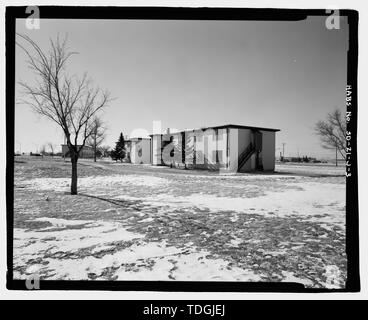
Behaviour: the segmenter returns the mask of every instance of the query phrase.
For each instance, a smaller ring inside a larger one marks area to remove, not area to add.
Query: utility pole
[[[284,163],[284,151],[286,143],[282,143],[283,147],[282,156],[282,160]]]

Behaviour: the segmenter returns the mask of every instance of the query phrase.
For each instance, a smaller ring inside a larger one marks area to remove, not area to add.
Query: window
[[[217,152],[218,156],[218,163],[223,163],[223,151],[222,150],[218,150]]]
[[[196,160],[196,164],[204,164],[204,155],[202,151],[200,150],[196,150],[195,156]]]
[[[216,141],[223,140],[223,134],[222,130],[213,130],[212,137],[213,141]]]

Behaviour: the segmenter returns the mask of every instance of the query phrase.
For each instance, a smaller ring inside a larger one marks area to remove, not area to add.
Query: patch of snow
[[[150,222],[154,220],[153,218],[148,218],[144,219],[137,222],[140,223]]]
[[[120,280],[167,280],[190,281],[260,281],[261,277],[253,272],[248,270],[237,267],[228,268],[228,262],[222,259],[210,259],[206,258],[208,253],[203,251],[172,257],[164,257],[156,261],[156,262],[152,269],[141,270],[140,272],[126,272],[124,269],[117,272],[118,278]]]
[[[78,178],[78,185],[80,190],[100,188],[119,188],[119,186],[124,186],[129,185],[147,187],[154,187],[168,185],[170,181],[164,178],[146,175],[137,175],[122,175],[100,176],[82,177]],[[23,181],[23,185],[30,189],[37,190],[68,191],[70,187],[71,178],[36,178],[28,181]]]
[[[336,289],[343,288],[344,286],[344,280],[341,273],[340,269],[335,265],[329,265],[327,266],[324,274],[326,278],[326,282],[324,284],[325,287],[329,289]]]
[[[52,228],[48,227],[43,229],[39,229],[35,231],[28,231],[16,228],[14,230],[14,265],[26,265],[28,260],[32,259],[41,258],[52,255],[56,253],[71,253],[76,252],[81,249],[97,246],[96,250],[100,250],[111,242],[126,241],[143,238],[143,235],[130,232],[124,229],[121,224],[116,222],[94,221],[88,221],[82,220],[72,221],[60,219],[46,218],[39,218],[38,221],[48,221],[54,224]],[[66,227],[68,226],[75,226],[79,224],[87,224],[79,229],[72,229]],[[65,228],[56,232],[51,230],[54,228],[61,228]],[[37,239],[37,241],[32,241],[32,239]]]
[[[226,197],[219,197],[215,195],[194,194],[187,196],[175,196],[167,194],[160,194],[150,198],[145,197],[145,203],[153,205],[158,202],[162,204],[179,207],[192,207],[207,208],[213,211],[235,211],[238,213],[255,213],[265,215],[284,217],[292,215],[306,219],[312,219],[319,222],[326,222],[338,224],[343,227],[345,224],[345,211],[338,209],[345,205],[345,194],[346,190],[345,185],[322,183],[306,182],[302,184],[304,190],[297,190],[293,189],[278,192],[270,191],[264,195],[252,198]],[[335,203],[331,207],[331,201]],[[320,206],[314,206],[316,202]]]
[[[46,221],[51,223],[52,225],[51,227],[45,228],[41,230],[46,230],[50,228],[56,228],[54,227],[60,228],[64,228],[68,226],[74,226],[79,225],[88,224],[92,223],[92,221],[86,220],[69,220],[65,219],[53,218],[42,217],[40,218],[35,218],[31,220],[34,221]]]
[[[240,246],[238,245],[243,242],[243,240],[239,238],[235,238],[237,239],[232,239],[230,242],[232,246],[236,247]]]
[[[293,272],[282,271],[282,276],[283,274],[284,278],[282,281],[283,282],[289,282],[300,283],[306,286],[312,286],[313,284],[313,282],[312,281],[308,279],[295,277]]]
[[[308,164],[310,165],[282,164],[276,164],[275,169],[277,172],[286,173],[293,173],[317,175],[339,175],[344,176],[345,172],[345,168],[344,166],[336,167],[332,165],[316,165]]]
[[[278,256],[281,255],[287,254],[287,251],[285,250],[280,250],[276,251],[264,251],[264,255]]]
[[[91,255],[78,259],[62,259],[47,257],[43,259],[44,264],[34,264],[26,270],[26,274],[19,275],[19,272],[15,272],[16,277],[20,278],[25,277],[27,273],[38,273],[48,279],[78,280],[89,279],[89,274],[94,274],[96,279],[106,279],[105,271],[110,272],[113,278],[119,280],[170,280],[193,281],[260,281],[261,277],[250,270],[229,266],[228,262],[222,259],[208,258],[209,252],[203,250],[199,251],[194,251],[190,242],[185,248],[167,247],[165,241],[158,243],[135,244],[130,247],[125,248],[112,254],[107,254],[97,258]],[[97,252],[100,250],[109,249],[113,246],[104,245],[103,244],[93,249],[91,253]],[[37,257],[29,255],[25,251],[25,255],[28,259]],[[42,252],[39,252],[39,256],[42,257]]]
[[[237,214],[233,215],[231,218],[230,216],[230,221],[232,222],[236,222],[239,218]]]

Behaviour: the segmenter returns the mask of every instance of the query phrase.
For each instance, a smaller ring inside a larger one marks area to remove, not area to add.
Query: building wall
[[[237,169],[238,159],[241,153],[246,149],[250,142],[254,142],[254,133],[249,129],[230,129],[230,162],[229,171],[234,171]],[[262,150],[259,156],[262,158],[263,170],[266,171],[274,171],[275,167],[275,132],[269,131],[262,131]],[[252,171],[256,169],[256,154],[254,153],[246,163],[238,170],[241,172],[247,172]]]
[[[131,163],[136,164],[150,164],[151,162],[151,140],[149,139],[144,139],[140,140],[132,140],[131,149],[131,153],[130,157],[131,159]]]
[[[199,168],[204,167],[206,162],[205,155],[206,136],[207,136],[204,131],[199,130],[199,131],[194,132],[195,138],[196,136],[195,149],[195,160],[196,158],[195,164],[195,168]]]
[[[181,133],[175,133],[168,135],[163,135],[162,145],[164,146],[164,153],[163,157],[166,163],[161,163],[161,135],[154,135],[152,141],[152,164],[156,165],[160,164],[177,166],[184,165],[182,155],[183,147],[185,151],[185,162],[188,168],[221,170],[225,170],[229,172],[238,172],[238,160],[239,156],[248,146],[252,141],[254,144],[254,132],[250,129],[227,128],[218,130],[218,136],[214,129],[200,130],[193,132],[185,132],[184,138]],[[275,132],[269,131],[261,131],[263,135],[261,156],[264,171],[273,171],[275,167]],[[256,156],[255,152],[239,171],[242,172],[248,172],[256,169]],[[218,157],[219,163],[216,160],[216,153]],[[183,137],[185,140],[183,146]]]
[[[155,165],[161,165],[161,135],[153,135],[151,140],[152,148],[151,152],[152,154],[152,164]]]
[[[204,131],[200,130],[194,132],[176,133],[166,134],[162,135],[162,141],[160,135],[154,135],[152,142],[152,164],[155,165],[161,164],[161,145],[163,146],[162,157],[164,165],[183,166],[185,160],[185,164],[190,168],[207,169],[218,169],[227,165],[227,138],[226,129],[220,129],[217,133],[212,129]],[[219,163],[216,162],[218,157]]]
[[[69,149],[67,145],[62,145],[62,155],[63,157],[67,156],[67,155],[69,151]]]
[[[127,162],[131,162],[131,141],[129,140],[125,140],[124,146],[125,150],[125,156],[123,160]]]
[[[275,167],[275,132],[267,131],[262,131],[263,135],[262,148],[262,152],[261,152],[263,167],[264,171],[274,171]]]
[[[253,134],[252,130],[248,129],[238,129],[238,154],[237,158],[240,158],[239,157],[243,151],[247,148],[250,143],[253,142]],[[255,169],[255,159],[254,154],[243,166],[242,168],[238,168],[240,172],[246,172],[251,171]]]
[[[194,167],[200,169],[207,169],[218,170],[219,168],[223,168],[227,166],[227,138],[226,129],[219,129],[216,135],[216,131],[212,129],[207,129],[209,130],[203,131],[199,130],[194,133],[196,142],[195,145],[195,154],[196,154]]]
[[[185,163],[190,167],[194,167],[195,155],[195,143],[194,145],[195,137],[195,133],[193,132],[186,132],[185,139]]]
[[[229,131],[229,135],[228,139],[229,145],[229,152],[228,167],[228,171],[231,172],[237,172],[238,168],[238,148],[239,150],[238,141],[238,129],[230,128]]]
[[[182,163],[182,138],[180,133],[173,133],[171,134],[164,134],[162,137],[162,147],[163,145],[162,158],[163,164],[169,166],[176,166],[181,163]]]
[[[219,155],[219,163],[221,167],[227,167],[228,158],[227,157],[227,130],[225,129],[219,129],[217,132],[217,145],[215,145],[216,149],[220,152]],[[212,151],[212,155],[215,156],[215,153],[214,155]]]

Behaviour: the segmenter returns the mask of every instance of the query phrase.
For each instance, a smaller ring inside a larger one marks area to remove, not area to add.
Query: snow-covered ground
[[[222,175],[173,169],[159,169],[148,166],[116,165],[109,163],[82,163],[80,172],[78,197],[69,195],[70,182],[68,165],[63,162],[25,161],[15,165],[15,191],[14,274],[16,278],[25,278],[34,272],[47,279],[173,280],[232,281],[288,281],[299,282],[309,287],[343,288],[346,275],[345,230],[345,181],[342,169],[320,166],[278,166],[276,174],[250,174]],[[328,270],[334,270],[332,277]]]
[[[330,164],[296,164],[292,163],[290,164],[287,163],[283,164],[276,164],[276,170],[281,173],[306,174],[304,175],[336,175],[341,176],[345,174],[345,167],[341,165],[337,166]]]

